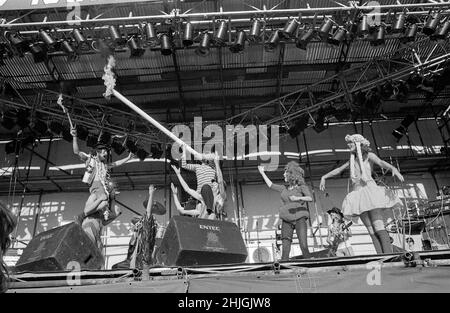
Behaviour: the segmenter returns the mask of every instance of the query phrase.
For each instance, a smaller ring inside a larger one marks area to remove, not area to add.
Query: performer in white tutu
[[[378,186],[372,177],[373,163],[389,171],[402,182],[405,181],[403,177],[395,167],[377,157],[370,149],[370,142],[360,134],[348,135],[345,138],[350,150],[350,160],[340,167],[331,171],[321,178],[320,189],[325,191],[325,179],[338,175],[347,168],[350,168],[350,176],[352,184],[352,190],[344,199],[342,207],[344,216],[349,217],[359,216],[366,227],[372,240],[377,253],[392,253],[392,247],[388,233],[385,228],[383,217],[383,210],[402,205],[401,200],[390,190],[384,187]]]

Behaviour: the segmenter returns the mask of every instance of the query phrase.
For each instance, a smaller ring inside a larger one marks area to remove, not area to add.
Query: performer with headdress
[[[401,182],[405,181],[403,177],[395,167],[381,159],[371,152],[369,141],[361,135],[356,134],[352,135],[347,135],[345,139],[350,150],[350,160],[340,167],[328,173],[321,178],[320,189],[325,191],[325,183],[326,179],[337,175],[349,167],[352,186],[352,191],[345,197],[342,207],[344,216],[351,217],[359,216],[367,229],[372,240],[377,253],[392,253],[392,247],[390,243],[390,239],[385,227],[383,219],[383,210],[402,205],[400,199],[391,191],[384,187],[378,186],[372,177],[373,165],[374,164],[391,171],[393,176],[396,176]]]
[[[16,219],[10,210],[8,210],[0,201],[0,293],[6,292],[8,288],[8,280],[7,282],[8,275],[8,271],[6,265],[3,260],[3,257],[10,245],[11,241],[9,236],[13,232],[15,228],[17,223]]]
[[[284,173],[284,179],[288,186],[273,184],[266,174],[263,166],[259,166],[258,169],[269,188],[280,192],[283,205],[280,208],[279,216],[282,221],[281,229],[282,243],[282,260],[288,260],[291,248],[293,234],[294,228],[296,231],[303,258],[309,258],[310,254],[307,242],[307,220],[309,217],[309,212],[304,202],[312,202],[311,193],[304,180],[304,171],[297,162],[291,161],[286,165]]]
[[[75,128],[71,128],[71,133],[73,137],[73,152],[86,164],[86,171],[82,181],[90,186],[90,195],[85,205],[84,211],[76,217],[75,221],[81,225],[87,216],[98,211],[99,209],[99,205],[104,201],[108,201],[111,187],[110,184],[110,174],[109,169],[120,166],[132,159],[135,156],[131,153],[125,158],[112,163],[107,163],[110,155],[110,147],[104,144],[100,143],[96,145],[94,151],[90,154],[80,151],[77,139],[77,133]]]

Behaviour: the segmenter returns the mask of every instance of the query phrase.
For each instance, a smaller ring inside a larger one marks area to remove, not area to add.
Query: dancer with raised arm
[[[294,229],[295,229],[298,237],[300,247],[304,258],[310,258],[311,256],[308,248],[307,239],[307,220],[309,217],[309,212],[304,202],[312,202],[311,193],[304,180],[304,171],[297,162],[291,161],[286,165],[284,173],[284,179],[288,186],[273,184],[266,174],[263,166],[258,166],[258,169],[262,176],[268,187],[279,192],[280,192],[283,205],[280,207],[279,216],[282,221],[281,231],[282,241],[282,260],[288,260],[291,248]]]
[[[353,135],[347,135],[345,139],[350,150],[350,160],[338,168],[328,173],[321,178],[320,189],[324,192],[326,179],[337,175],[344,171],[346,168],[350,168],[350,176],[352,184],[352,191],[345,197],[342,207],[344,216],[351,217],[360,217],[366,227],[373,242],[375,249],[378,254],[385,253],[392,253],[392,247],[388,233],[385,228],[383,217],[383,210],[402,205],[400,199],[391,191],[384,187],[378,186],[372,177],[373,165],[375,164],[384,169],[391,171],[393,175],[403,182],[404,178],[396,168],[387,162],[383,161],[371,152],[369,141],[361,135],[355,134]]]
[[[9,236],[13,232],[16,227],[17,222],[15,216],[3,205],[0,201],[0,293],[6,292],[8,288],[8,271],[6,265],[3,260],[3,257],[10,246],[11,241]]]
[[[90,154],[80,151],[78,144],[76,128],[71,128],[71,134],[73,137],[73,152],[86,164],[86,171],[82,181],[89,185],[90,195],[85,205],[83,213],[75,217],[75,222],[82,226],[84,218],[98,211],[101,203],[108,200],[111,187],[109,171],[111,168],[120,166],[126,163],[135,156],[131,153],[125,158],[112,163],[107,163],[110,152],[109,146],[100,143],[96,145],[94,151]]]

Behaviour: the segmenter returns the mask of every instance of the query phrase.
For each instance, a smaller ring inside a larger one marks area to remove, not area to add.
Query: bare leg
[[[376,235],[368,212],[363,212],[360,216],[361,219],[363,223],[366,227],[371,238],[377,254],[382,254],[383,252],[381,244],[377,236]]]
[[[380,241],[383,253],[393,253],[392,245],[390,242],[390,238],[388,232],[386,231],[383,219],[382,211],[381,209],[377,209],[369,212],[370,219],[376,235]]]

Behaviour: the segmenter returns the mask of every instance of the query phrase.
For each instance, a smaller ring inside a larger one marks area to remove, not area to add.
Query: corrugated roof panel
[[[307,61],[307,51],[300,49],[295,46],[295,44],[287,44],[285,47],[284,60],[284,64],[288,64],[293,63],[297,64],[300,63],[306,63]]]
[[[322,79],[326,78],[327,71],[304,71],[302,72],[289,72],[288,77],[288,79],[283,79],[283,81],[296,80],[301,84],[309,82],[310,83],[311,83],[322,80]]]
[[[177,59],[180,70],[187,70],[210,69],[215,69],[219,68],[219,64],[220,60],[219,61],[218,53],[216,48],[211,48],[210,54],[204,57],[202,56],[198,56],[193,49],[186,49],[177,51]]]
[[[311,42],[308,46],[306,52],[306,62],[318,63],[330,63],[337,62],[340,52],[339,47],[332,46],[328,44],[321,42]]]

